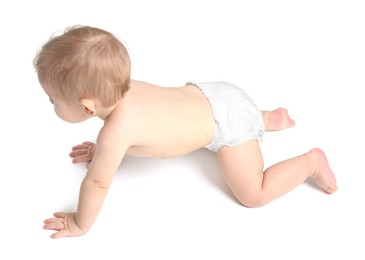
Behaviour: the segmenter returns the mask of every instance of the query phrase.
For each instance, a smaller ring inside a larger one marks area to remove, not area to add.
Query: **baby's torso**
[[[133,126],[134,136],[133,145],[130,146],[127,153],[132,155],[158,157],[165,158],[179,156],[200,148],[210,143],[214,134],[215,124],[210,105],[208,101],[199,88],[193,85],[189,85],[176,88],[158,87],[144,82],[132,81],[130,92],[126,97],[126,102],[125,109],[131,109],[130,113],[122,113],[126,120],[121,120],[120,123],[130,122]]]

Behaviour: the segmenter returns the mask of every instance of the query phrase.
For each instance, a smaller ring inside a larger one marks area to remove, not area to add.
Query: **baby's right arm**
[[[69,154],[71,158],[73,158],[72,162],[75,163],[86,162],[86,166],[88,167],[92,160],[95,152],[95,144],[91,142],[82,142],[84,143],[72,147],[72,152]]]

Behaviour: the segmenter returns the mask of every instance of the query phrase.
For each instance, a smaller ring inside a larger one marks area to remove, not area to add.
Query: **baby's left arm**
[[[78,236],[86,234],[94,222],[100,210],[114,175],[118,168],[129,146],[126,142],[122,143],[110,139],[112,135],[106,136],[109,138],[104,138],[106,134],[102,132],[99,135],[96,145],[95,153],[93,159],[90,164],[87,173],[81,185],[77,212],[73,213],[65,213],[61,212],[55,213],[54,218],[46,219],[44,228],[58,231],[50,237],[57,238],[67,236]]]

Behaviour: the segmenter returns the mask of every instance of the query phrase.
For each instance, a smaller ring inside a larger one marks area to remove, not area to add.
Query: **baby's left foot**
[[[282,130],[293,127],[295,125],[295,121],[291,119],[286,108],[277,108],[277,109],[270,111],[263,111],[262,114],[264,119],[265,125],[265,130],[268,131],[273,131]]]
[[[305,155],[311,157],[312,161],[313,163],[314,161],[315,168],[313,173],[310,177],[324,190],[328,193],[332,194],[333,193],[337,190],[337,184],[336,179],[328,163],[326,156],[323,151],[317,148],[315,148]]]

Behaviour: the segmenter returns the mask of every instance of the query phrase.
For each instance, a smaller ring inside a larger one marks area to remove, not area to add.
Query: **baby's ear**
[[[89,115],[92,116],[96,115],[96,100],[95,100],[91,98],[82,98],[84,99],[80,99],[80,103],[84,108],[85,112]]]

